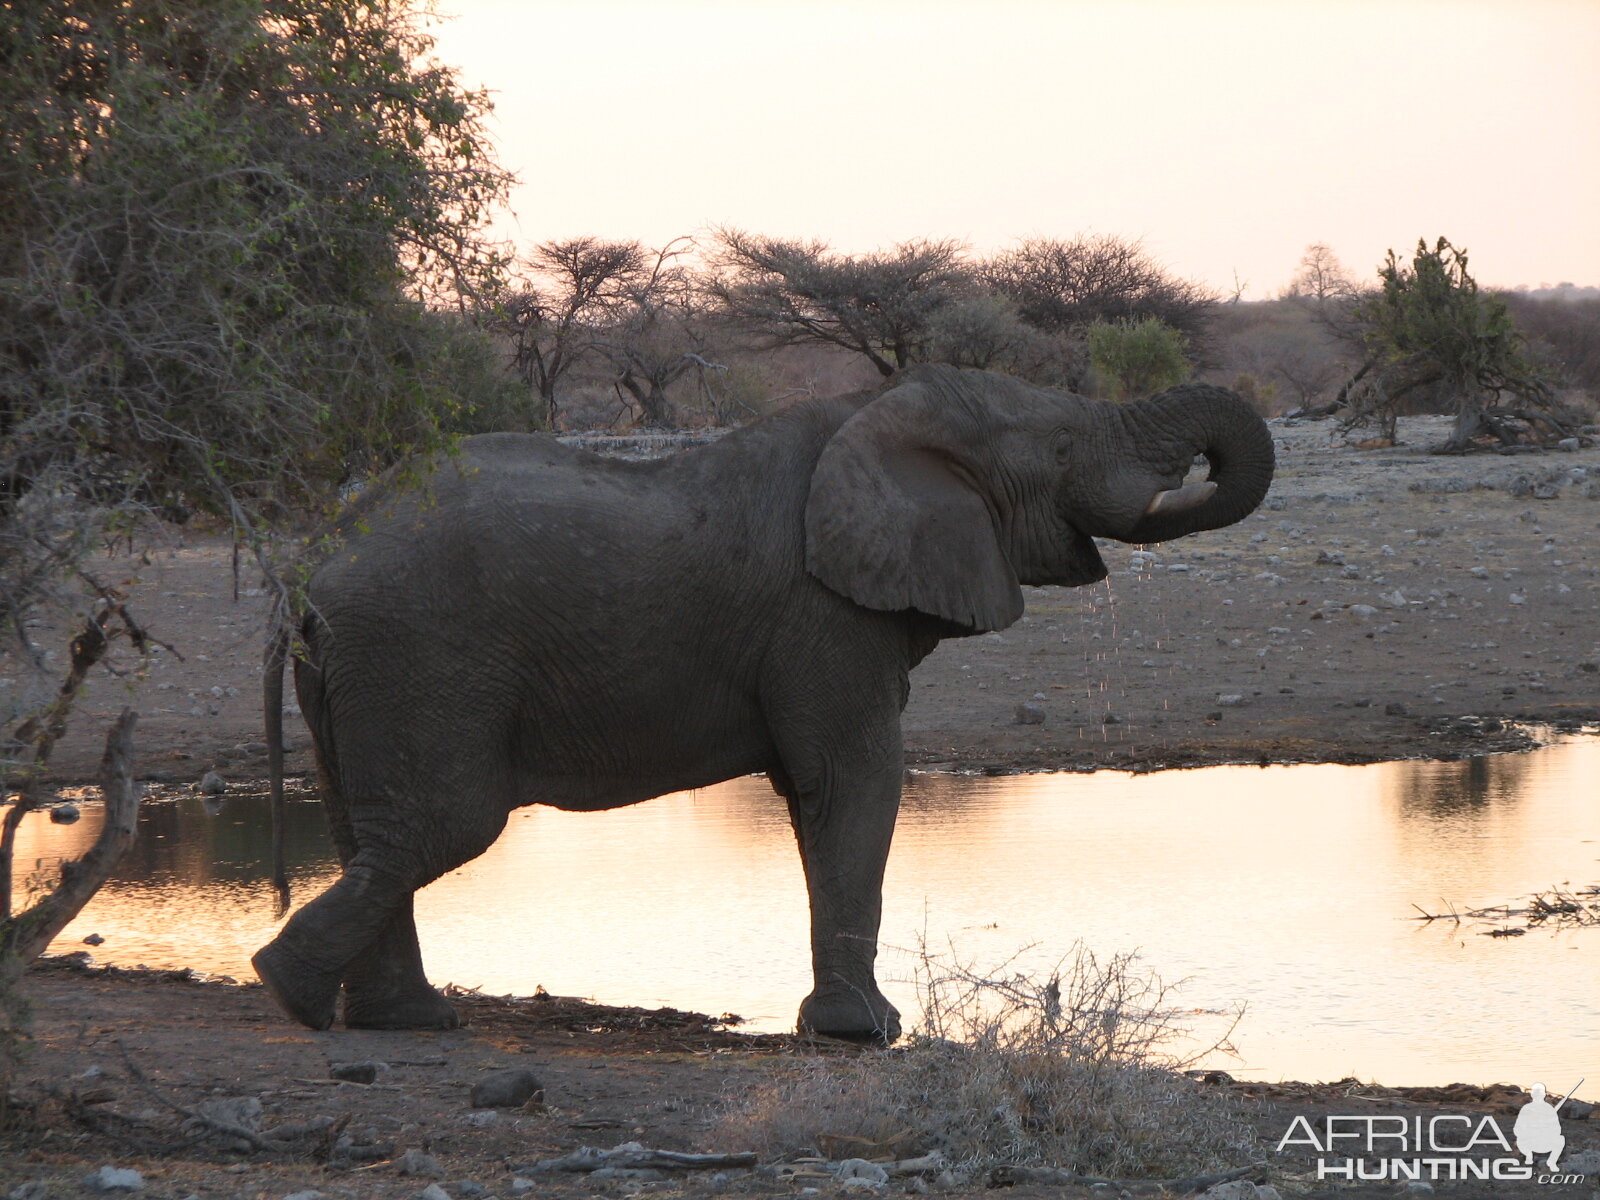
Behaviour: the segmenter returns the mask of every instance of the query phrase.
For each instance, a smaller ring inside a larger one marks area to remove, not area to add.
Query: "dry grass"
[[[829,1146],[856,1145],[863,1157],[906,1156],[936,1149],[970,1173],[1002,1165],[1050,1165],[1082,1174],[1121,1177],[1172,1175],[1239,1163],[1249,1153],[1249,1134],[1226,1098],[1202,1090],[1181,1072],[1216,1046],[1180,1054],[1172,1048],[1187,1032],[1170,1002],[1172,989],[1140,968],[1132,954],[1101,961],[1081,945],[1045,980],[1016,969],[1016,959],[981,973],[950,955],[922,954],[917,981],[922,1015],[905,1044],[852,1057],[808,1060],[776,1080],[740,1096],[723,1123],[726,1137],[772,1156],[819,1150],[830,1158]]]

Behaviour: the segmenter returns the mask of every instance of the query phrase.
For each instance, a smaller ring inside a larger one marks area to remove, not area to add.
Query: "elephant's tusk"
[[[1159,491],[1152,498],[1145,511],[1144,516],[1168,515],[1180,513],[1194,509],[1208,501],[1216,491],[1218,486],[1215,482],[1205,481],[1184,486],[1177,489]]]

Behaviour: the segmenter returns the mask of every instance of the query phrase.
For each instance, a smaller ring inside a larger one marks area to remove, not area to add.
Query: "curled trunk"
[[[1169,448],[1175,444],[1196,454],[1204,454],[1210,465],[1208,481],[1216,485],[1209,496],[1197,502],[1155,505],[1119,538],[1130,543],[1155,543],[1235,523],[1251,513],[1264,499],[1274,472],[1274,450],[1272,436],[1264,421],[1244,399],[1229,391],[1208,385],[1193,384],[1176,387],[1149,399],[1126,406],[1125,417],[1137,440],[1147,445]]]

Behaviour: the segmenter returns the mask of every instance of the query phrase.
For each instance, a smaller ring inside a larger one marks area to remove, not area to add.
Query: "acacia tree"
[[[884,377],[925,358],[936,320],[975,290],[959,241],[920,239],[899,243],[890,251],[859,255],[837,254],[821,241],[801,242],[751,235],[735,229],[720,230],[707,291],[721,311],[769,347],[814,343],[835,345],[865,356]]]
[[[1550,387],[1533,366],[1502,298],[1481,291],[1469,273],[1467,253],[1440,236],[1432,249],[1421,239],[1408,266],[1391,249],[1379,273],[1381,288],[1357,302],[1353,313],[1370,356],[1357,377],[1375,372],[1375,391],[1391,414],[1400,398],[1425,385],[1438,384],[1457,412],[1455,430],[1441,450],[1466,450],[1477,436],[1486,432],[1507,443],[1516,440],[1490,406],[1506,394],[1541,406],[1550,399]]]
[[[622,300],[611,312],[609,323],[595,333],[594,350],[613,367],[613,386],[629,396],[643,426],[660,428],[672,425],[675,415],[668,398],[668,388],[685,376],[723,368],[711,361],[710,323],[701,298],[697,280],[681,261],[694,248],[691,239],[681,237],[652,254],[642,255],[642,266],[626,283]]]
[[[1135,321],[1153,317],[1193,341],[1202,337],[1216,297],[1200,285],[1173,277],[1151,258],[1139,242],[1106,234],[1072,239],[1031,238],[981,264],[980,276],[987,288],[1014,301],[1023,320],[1051,334],[1079,337],[1096,321]]]
[[[439,444],[463,412],[457,384],[488,352],[454,313],[494,287],[500,260],[480,228],[508,182],[491,157],[480,123],[487,105],[429,57],[430,40],[408,0],[127,0],[114,4],[35,0],[0,8],[0,500],[0,670],[15,682],[0,712],[0,782],[22,807],[43,803],[36,784],[83,673],[54,684],[29,619],[46,600],[75,601],[81,630],[70,657],[87,671],[121,633],[137,647],[149,639],[129,613],[127,588],[97,578],[87,556],[107,532],[136,536],[151,513],[217,513],[246,541],[297,513],[325,506],[348,475]],[[0,949],[16,946],[16,925],[0,923]]]
[[[618,315],[638,293],[641,274],[646,272],[648,255],[637,241],[610,242],[588,236],[541,244],[520,265],[521,282],[509,288],[492,325],[510,338],[513,367],[524,383],[538,394],[545,424],[554,429],[559,409],[558,389],[575,367],[596,352],[598,330],[617,323]]]

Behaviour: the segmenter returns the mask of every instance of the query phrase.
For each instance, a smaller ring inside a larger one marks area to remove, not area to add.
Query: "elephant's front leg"
[[[893,1042],[900,1034],[899,1013],[877,987],[874,970],[882,905],[882,884],[900,798],[903,771],[897,722],[893,729],[892,746],[879,744],[866,753],[826,756],[798,770],[788,766],[775,783],[786,797],[802,857],[810,901],[814,989],[800,1006],[799,1030],[849,1039]]]

